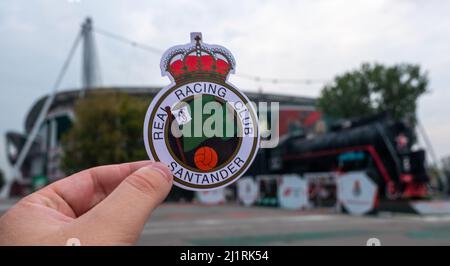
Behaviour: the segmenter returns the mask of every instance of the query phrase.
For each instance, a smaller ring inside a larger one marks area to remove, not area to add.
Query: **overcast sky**
[[[391,64],[404,62],[420,64],[429,74],[431,92],[419,100],[419,117],[425,126],[439,157],[450,154],[450,48],[450,1],[409,1],[405,0],[377,1],[346,0],[276,1],[247,0],[243,1],[185,0],[176,1],[122,0],[0,0],[0,168],[5,168],[4,145],[4,133],[8,130],[22,131],[26,113],[36,100],[50,91],[53,83],[81,23],[87,15],[93,18],[95,26],[164,50],[170,46],[189,42],[189,32],[201,30],[205,42],[220,44],[230,49],[237,60],[237,72],[275,78],[301,78],[331,80],[335,75],[356,68],[364,61]],[[169,80],[160,77],[159,66],[160,55],[146,52],[101,36],[96,36],[104,85],[167,85]],[[255,82],[232,76],[231,81],[238,87],[245,90],[256,90],[261,87],[265,92],[290,93],[298,95],[317,96],[322,85],[280,85]],[[60,90],[79,87],[81,82],[80,71],[80,55],[79,51]]]

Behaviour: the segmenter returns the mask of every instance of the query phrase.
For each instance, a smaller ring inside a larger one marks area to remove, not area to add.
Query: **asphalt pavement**
[[[146,225],[140,240],[139,245],[304,245],[366,245],[369,238],[378,238],[382,245],[450,245],[450,216],[425,216],[385,213],[381,213],[376,216],[366,216],[358,217],[335,213],[335,209],[322,209],[311,211],[295,211],[266,207],[243,207],[235,205],[213,206],[167,204],[157,210]]]
[[[368,239],[373,238],[379,239],[382,245],[450,245],[450,215],[434,216],[426,216],[385,213],[381,213],[375,216],[367,216],[357,217],[336,213],[334,209],[320,209],[308,211],[294,211],[268,207],[244,207],[236,205],[207,206],[196,204],[163,204],[154,213],[146,225],[139,241],[138,245],[284,245],[366,245]],[[0,213],[6,211],[15,201],[0,201]]]

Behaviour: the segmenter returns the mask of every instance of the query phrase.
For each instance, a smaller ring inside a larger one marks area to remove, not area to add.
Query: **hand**
[[[146,161],[96,167],[78,173],[58,181],[22,199],[0,218],[0,245],[66,245],[67,241],[72,238],[80,239],[81,245],[130,245],[136,242],[147,220],[152,212],[166,197],[171,189],[173,177],[169,169],[162,163]]]

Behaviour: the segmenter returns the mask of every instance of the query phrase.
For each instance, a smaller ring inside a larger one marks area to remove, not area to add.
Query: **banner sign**
[[[278,199],[280,207],[288,209],[293,209],[297,210],[301,209],[305,209],[309,207],[308,196],[308,183],[306,180],[295,174],[289,175],[283,175],[280,180],[280,183],[278,187]]]
[[[367,175],[364,171],[356,171],[354,172],[350,172],[337,176],[337,192],[338,202],[351,214],[358,215],[362,215],[367,213],[374,209],[377,196],[378,189],[376,184]]]
[[[238,198],[241,203],[246,206],[250,206],[254,204],[258,198],[259,196],[259,187],[257,183],[257,181],[250,177],[245,177],[240,179],[237,183],[237,190]]]

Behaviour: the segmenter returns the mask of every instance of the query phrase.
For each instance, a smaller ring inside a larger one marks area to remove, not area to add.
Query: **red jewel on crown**
[[[193,78],[218,79],[218,80],[225,81],[229,73],[234,73],[235,65],[235,61],[231,53],[224,47],[216,45],[211,45],[203,43],[201,33],[191,33],[191,44],[175,46],[166,51],[161,60],[161,66],[162,74],[165,75],[169,74],[175,81],[177,83],[189,80]]]

